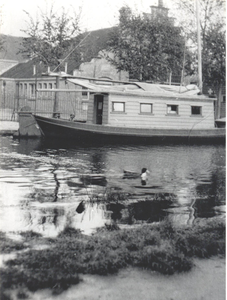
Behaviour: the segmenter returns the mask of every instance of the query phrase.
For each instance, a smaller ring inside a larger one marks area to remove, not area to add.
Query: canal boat
[[[67,78],[68,81],[75,86],[88,94],[87,107],[87,119],[83,121],[71,118],[67,119],[61,118],[61,111],[54,115],[57,117],[45,117],[39,114],[33,114],[43,136],[51,138],[61,138],[73,140],[98,141],[115,140],[130,141],[138,140],[153,141],[158,140],[160,141],[173,140],[221,141],[225,141],[225,128],[218,128],[215,123],[214,112],[214,103],[216,99],[207,97],[201,94],[198,88],[194,85],[186,86],[188,87],[137,82],[129,82],[113,84],[107,81],[108,84],[100,83],[92,83],[88,80],[83,80],[75,78]]]

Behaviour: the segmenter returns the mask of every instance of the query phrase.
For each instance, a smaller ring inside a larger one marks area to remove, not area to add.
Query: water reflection
[[[210,218],[218,215],[223,216],[225,212],[225,147],[221,145],[190,145],[128,145],[80,146],[48,143],[38,139],[30,140],[14,140],[8,137],[1,137],[1,146],[2,156],[0,174],[0,180],[1,230],[6,231],[14,231],[33,230],[41,233],[46,236],[55,236],[67,225],[80,229],[87,233],[91,233],[95,228],[100,227],[109,222],[116,222],[120,224],[134,224],[146,222],[158,222],[167,218],[178,224],[194,223],[195,218]],[[142,167],[149,169],[150,173],[146,187],[141,187],[139,176],[125,176],[124,170],[129,170],[138,175]],[[86,205],[84,213],[77,213],[76,208],[83,199]]]

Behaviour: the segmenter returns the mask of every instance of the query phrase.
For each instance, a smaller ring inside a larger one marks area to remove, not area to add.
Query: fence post
[[[54,104],[53,111],[53,116],[54,118],[59,116],[59,92],[56,91],[55,94]],[[56,76],[56,89],[58,89],[60,85],[60,76]]]
[[[15,113],[18,113],[19,109],[19,81],[16,81],[16,87],[14,101],[13,114],[12,112],[11,120],[13,120],[13,117],[15,121]]]

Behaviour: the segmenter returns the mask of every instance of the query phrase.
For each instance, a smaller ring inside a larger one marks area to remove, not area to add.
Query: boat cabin
[[[174,129],[211,129],[215,127],[214,110],[214,102],[216,99],[207,97],[199,94],[198,88],[194,85],[183,87],[168,85],[162,85],[136,82],[124,84],[113,85],[95,84],[75,79],[68,79],[70,82],[82,87],[84,91],[86,90],[88,94],[87,115],[87,124],[96,124],[114,127],[141,128]]]

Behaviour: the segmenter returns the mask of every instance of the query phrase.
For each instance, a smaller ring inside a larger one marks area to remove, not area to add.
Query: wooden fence
[[[30,111],[37,114],[42,116],[51,117],[53,113],[54,102],[55,96],[55,92],[45,91],[40,91],[32,97],[26,97],[22,95],[17,96],[8,94],[0,98],[0,120],[18,121],[18,112],[24,107],[28,107]],[[69,119],[70,115],[74,115],[75,119],[83,121],[87,119],[87,106],[88,98],[86,95],[85,99],[81,98],[81,93],[75,92],[59,92],[58,109],[63,119]]]

